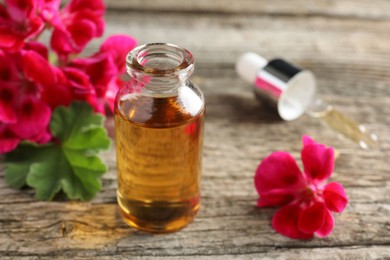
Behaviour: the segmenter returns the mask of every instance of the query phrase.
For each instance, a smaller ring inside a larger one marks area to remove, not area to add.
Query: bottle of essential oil
[[[154,43],[140,46],[131,51],[126,58],[127,66],[127,72],[131,78],[126,87],[122,88],[117,94],[115,108],[115,128],[118,180],[117,198],[121,212],[126,222],[131,226],[144,231],[161,233],[175,231],[185,226],[192,221],[199,208],[200,198],[199,187],[202,162],[203,129],[205,108],[203,93],[189,79],[194,69],[194,60],[192,54],[187,50],[171,44],[161,43]]]

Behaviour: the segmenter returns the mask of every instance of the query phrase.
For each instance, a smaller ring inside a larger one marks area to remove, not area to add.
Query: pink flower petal
[[[75,45],[72,40],[71,35],[69,32],[64,29],[57,27],[55,27],[52,34],[51,38],[50,43],[51,48],[59,55],[61,59],[64,59],[64,55],[65,57],[71,53],[77,53],[81,51],[81,48]]]
[[[44,87],[50,87],[54,86],[55,82],[55,75],[53,70],[51,66],[47,60],[38,53],[32,50],[22,51],[22,67],[24,74],[26,78]]]
[[[59,55],[62,62],[66,62],[70,53],[78,53],[82,51],[88,42],[90,42],[93,38],[102,36],[104,31],[105,23],[103,18],[104,10],[104,3],[100,0],[72,0],[69,5],[62,9],[60,15],[56,14],[50,14],[50,7],[48,13],[44,12],[44,18],[49,21],[53,25],[54,29],[51,39],[51,48]]]
[[[283,152],[274,152],[263,160],[258,167],[256,171],[255,178],[255,185],[256,189],[259,194],[271,191],[275,189],[298,189],[304,187],[304,179],[302,174],[295,160],[289,153]]]
[[[4,84],[5,82],[16,81],[19,79],[19,72],[17,68],[15,63],[14,58],[1,50],[0,51],[0,78],[1,84]]]
[[[4,95],[0,89],[0,122],[7,123],[15,123],[16,121],[16,114],[12,103],[3,102],[1,99],[2,99],[1,95]]]
[[[53,19],[52,23],[54,27],[54,30],[51,39],[51,48],[60,56],[62,60],[66,60],[67,55],[74,53],[78,53],[82,51],[86,45],[88,43],[95,37],[99,37],[103,34],[104,28],[104,21],[102,15],[92,11],[89,9],[83,9],[74,13],[65,13],[64,20],[58,19]]]
[[[83,22],[84,21],[88,21],[88,23],[93,24],[93,28],[94,34],[93,32],[93,37],[101,37],[103,34],[105,27],[105,23],[102,14],[100,14],[95,11],[90,10],[86,9],[84,9],[77,12],[75,12],[70,23],[70,25],[77,25]]]
[[[24,50],[30,50],[35,52],[39,54],[46,60],[48,60],[48,51],[47,47],[43,44],[39,42],[33,41],[26,43],[24,47]]]
[[[128,53],[137,45],[137,41],[133,38],[129,36],[125,35],[113,35],[108,38],[105,41],[101,46],[100,48],[100,52],[104,52],[109,54],[112,58],[116,65],[119,72],[123,73],[125,69],[125,58]]]
[[[36,17],[33,17],[29,18],[28,22],[28,26],[26,30],[25,31],[25,36],[27,40],[32,39],[39,35],[42,31],[43,30],[45,25],[43,19],[40,17],[34,16]]]
[[[83,9],[87,9],[92,10],[100,14],[103,14],[105,10],[105,6],[103,1],[101,0],[72,0],[69,5],[69,8],[71,12],[76,12]]]
[[[67,78],[72,91],[75,95],[83,95],[94,94],[95,92],[90,82],[88,75],[84,72],[78,69],[69,67],[67,67],[62,69],[62,70]]]
[[[42,94],[42,100],[43,100],[53,109],[61,105],[67,106],[71,103],[72,99],[71,87],[69,86],[67,77],[65,75],[59,68],[55,67],[53,67],[53,69],[56,75],[57,80],[56,84],[50,87],[45,88],[41,94]]]
[[[304,167],[305,173],[309,178],[309,179],[315,183],[322,182],[330,177],[334,169],[334,152],[333,148],[327,148],[323,145],[316,143],[307,137],[304,137],[304,146],[301,153],[302,160]]]
[[[76,21],[67,27],[67,29],[70,33],[73,40],[77,47],[78,48],[74,50],[82,50],[93,38],[96,34],[96,28],[95,24],[91,21],[86,19],[81,19]]]
[[[9,125],[9,127],[15,135],[22,139],[28,139],[33,138],[42,132],[46,131],[50,120],[51,115],[51,111],[48,105],[44,102],[33,97],[26,96],[17,109],[18,120],[16,124]]]
[[[0,3],[0,24],[5,23],[11,19],[9,16],[9,14],[6,6],[2,3]]]
[[[319,144],[315,142],[310,136],[305,135],[304,134],[302,138],[303,146],[313,145],[317,145]]]
[[[104,115],[104,100],[98,98],[95,90],[90,82],[88,75],[84,72],[76,68],[67,67],[62,69],[68,80],[69,87],[71,88],[72,96],[72,100],[80,100],[88,102],[92,106],[96,112],[103,113]]]
[[[260,207],[272,207],[285,205],[294,200],[295,196],[295,190],[291,190],[293,191],[282,189],[284,190],[274,190],[270,192],[266,192],[259,194],[259,198],[257,202],[257,206]]]
[[[324,222],[321,228],[316,231],[315,234],[319,237],[325,237],[329,236],[333,229],[334,225],[334,218],[330,211],[329,210],[325,210]]]
[[[300,213],[298,221],[298,229],[304,233],[312,234],[318,230],[322,227],[324,223],[326,207],[325,207],[324,203],[320,202],[314,202],[314,204],[310,206],[303,209]]]
[[[16,113],[15,110],[15,101],[18,95],[19,85],[12,83],[5,82],[0,84],[0,122],[7,123],[16,123],[17,119]]]
[[[13,20],[14,20],[18,22],[24,22],[29,18],[31,18],[31,15],[34,13],[37,6],[38,1],[34,0],[5,0],[6,6],[7,4],[8,11]]]
[[[32,138],[28,139],[32,142],[34,142],[40,144],[44,144],[50,141],[52,137],[52,136],[47,129],[46,131],[44,131],[40,133]]]
[[[25,40],[26,42],[33,37],[38,35],[44,27],[43,20],[36,14],[39,1],[33,0],[6,0],[6,5],[7,9],[5,15],[4,10],[0,9],[0,26],[2,27],[0,35],[0,45],[10,51],[19,51]]]
[[[20,50],[22,47],[24,43],[23,38],[24,40],[24,36],[20,33],[15,31],[10,28],[2,27],[0,27],[0,48],[6,49],[7,50],[13,52]]]
[[[324,189],[323,194],[327,208],[332,211],[341,213],[345,208],[348,203],[348,199],[346,195],[345,191],[342,185],[336,182],[331,182],[326,185]]]
[[[11,151],[15,149],[19,143],[20,141],[20,139],[15,136],[6,126],[5,124],[1,124],[0,122],[0,154],[3,154]]]
[[[58,21],[59,17],[59,8],[61,1],[62,0],[44,0],[41,2],[40,11],[40,12],[45,21],[49,23],[50,24],[55,24],[56,22],[53,23],[53,19],[54,20]]]
[[[309,239],[313,237],[313,234],[303,233],[298,228],[298,219],[301,212],[300,206],[296,204],[290,204],[283,207],[278,210],[274,215],[272,221],[272,227],[279,233],[285,236],[296,239]]]
[[[106,93],[108,85],[118,76],[118,72],[116,67],[113,63],[111,58],[105,53],[100,53],[88,58],[84,58],[74,59],[71,66],[78,68],[85,72],[89,77],[91,82],[95,89],[96,93],[99,98],[103,98]]]

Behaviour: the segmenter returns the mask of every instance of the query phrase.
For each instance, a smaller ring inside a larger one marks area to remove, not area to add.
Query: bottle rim
[[[179,76],[179,78],[188,77],[192,73],[194,66],[194,59],[192,53],[186,49],[170,43],[150,43],[138,46],[128,53],[126,60],[128,74],[136,79],[140,75],[154,77],[175,77]],[[153,65],[152,60],[155,59],[159,59],[159,62]],[[160,63],[165,60],[167,64],[162,64]]]

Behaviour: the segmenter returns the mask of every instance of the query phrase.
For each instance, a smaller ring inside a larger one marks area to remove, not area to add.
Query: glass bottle
[[[194,69],[194,60],[192,54],[187,50],[171,44],[161,43],[155,43],[139,46],[132,50],[126,58],[127,72],[131,78],[126,86],[121,89],[116,96],[115,111],[115,130],[117,161],[118,181],[117,197],[120,210],[125,220],[129,225],[141,230],[149,232],[163,233],[177,230],[185,226],[192,221],[199,208],[200,198],[199,188],[202,163],[203,132],[205,107],[203,93],[189,79]]]

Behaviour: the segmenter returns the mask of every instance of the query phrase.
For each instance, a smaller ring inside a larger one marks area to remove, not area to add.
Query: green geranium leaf
[[[39,162],[45,159],[39,151],[40,149],[35,145],[31,143],[23,143],[15,150],[7,154],[5,158],[6,166],[6,171],[5,178],[7,182],[11,187],[16,188],[21,188],[26,185],[26,179],[29,172],[30,165],[35,162]]]
[[[50,124],[51,133],[54,137],[58,138],[59,142],[39,146],[29,143],[23,143],[14,151],[6,155],[6,180],[11,187],[20,188],[27,184],[29,186],[35,188],[37,198],[43,200],[51,200],[61,190],[71,199],[76,199],[87,200],[92,198],[101,187],[100,178],[106,171],[106,165],[95,155],[100,151],[110,148],[110,140],[103,125],[104,117],[94,113],[92,109],[87,103],[73,103],[69,108],[63,107],[59,107],[53,112]]]

